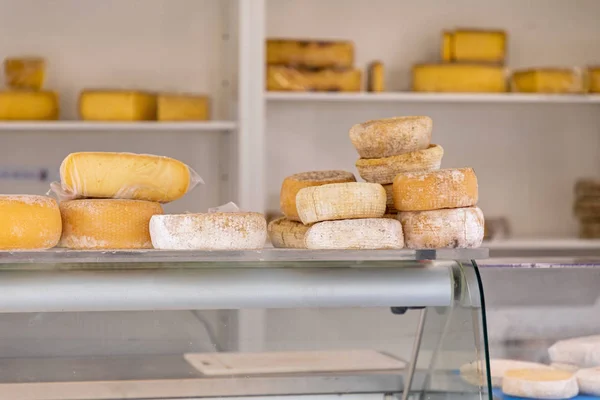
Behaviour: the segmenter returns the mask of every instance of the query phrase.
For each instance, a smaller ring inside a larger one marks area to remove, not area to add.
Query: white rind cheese
[[[550,360],[554,363],[563,363],[575,365],[584,368],[594,367],[600,365],[600,335],[581,337],[558,341],[548,349]]]
[[[369,218],[365,219],[360,219],[333,221],[326,221],[317,223],[310,228],[306,234],[305,239],[305,244],[308,249],[399,249],[403,248],[403,236],[401,224],[397,220],[389,218]]]
[[[502,379],[506,371],[513,369],[552,369],[548,366],[543,364],[516,360],[504,359],[490,359],[490,366],[491,370],[490,374],[492,387],[502,387]],[[484,386],[486,379],[486,364],[480,361],[476,361],[464,365],[460,367],[460,377],[470,384],[477,386]]]
[[[579,390],[581,393],[591,395],[600,396],[600,366],[595,368],[582,369],[576,372],[575,376],[578,382]]]
[[[281,217],[272,221],[268,225],[268,232],[271,242],[275,248],[306,248],[304,240],[306,232],[310,229],[310,225],[305,225],[299,222],[290,220],[285,217]]]
[[[512,396],[523,397],[535,399],[566,399],[576,396],[579,392],[577,380],[574,374],[566,371],[555,370],[527,369],[512,369],[505,372],[503,377],[502,388],[503,393]]]

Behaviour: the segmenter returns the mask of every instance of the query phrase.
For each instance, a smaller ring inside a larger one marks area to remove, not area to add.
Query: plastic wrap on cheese
[[[82,152],[69,154],[63,161],[60,168],[61,183],[55,182],[51,185],[51,189],[60,200],[70,200],[80,198],[105,198],[143,200],[164,203],[170,202],[179,198],[199,184],[204,184],[203,180],[195,171],[185,164],[179,161],[168,157],[143,154],[102,152]]]
[[[512,92],[533,93],[552,93],[556,94],[583,93],[586,91],[584,75],[583,71],[579,68],[536,68],[538,69],[518,70],[513,73],[510,82]]]
[[[268,66],[266,84],[267,90],[274,91],[334,91],[347,92],[360,91],[361,87],[361,71],[357,69],[323,69],[317,70],[305,69],[281,66]]]

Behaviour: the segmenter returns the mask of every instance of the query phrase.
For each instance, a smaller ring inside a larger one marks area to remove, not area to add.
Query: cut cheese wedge
[[[63,232],[59,246],[74,249],[143,249],[152,248],[149,231],[149,225],[150,219],[153,215],[162,214],[163,210],[159,203],[133,200],[111,199],[83,199],[61,202],[60,204],[63,226]]]
[[[369,159],[361,158],[356,163],[356,167],[360,175],[365,181],[370,182],[384,184],[391,184],[395,176],[399,173],[404,172],[436,170],[440,168],[442,159],[444,152],[442,147],[438,145],[432,144],[427,149],[419,150],[412,152],[394,156],[376,159]]]
[[[384,185],[381,186],[383,186],[385,191],[386,191],[386,214],[391,214],[396,215],[398,211],[395,208],[393,200],[393,184],[388,184]]]
[[[302,189],[298,192],[296,199],[297,210],[302,223],[307,224],[321,221],[364,218],[380,218],[384,215],[386,208],[386,192],[381,185],[372,183],[352,182],[350,183],[341,183],[310,187]]]
[[[295,221],[300,221],[296,205],[296,197],[298,192],[302,189],[307,187],[318,186],[326,184],[350,182],[356,182],[355,176],[350,172],[334,170],[328,171],[315,171],[300,173],[285,178],[282,184],[280,195],[280,207],[283,214],[289,219]]]
[[[582,368],[596,367],[600,365],[600,334],[591,336],[581,337],[558,341],[551,346],[548,350],[550,360],[554,363],[564,363],[576,365]]]
[[[400,211],[415,211],[434,210],[446,208],[456,208],[473,206],[477,204],[478,198],[478,187],[477,178],[472,168],[462,168],[460,169],[444,169],[433,171],[400,173],[395,178],[393,183],[394,199],[395,208]]]
[[[59,102],[57,93],[49,91],[2,91],[0,94],[0,120],[19,120],[23,121],[30,120],[57,120],[59,116]]]
[[[397,220],[390,218],[368,218],[366,219],[358,219],[334,221],[325,221],[314,224],[307,232],[305,238],[305,244],[308,249],[400,249],[404,247],[402,228],[401,224]]]
[[[153,217],[150,222],[150,232],[154,248],[169,250],[253,250],[263,248],[267,237],[267,224],[263,214],[251,212],[215,212],[210,213],[159,215]]]
[[[0,250],[30,250],[47,249],[56,246],[60,238],[62,228],[60,212],[57,202],[51,197],[30,195],[0,195]]]
[[[157,117],[158,121],[203,121],[209,119],[209,100],[207,96],[197,95],[173,94],[159,94],[157,102]]]
[[[277,248],[306,248],[304,241],[305,235],[310,227],[309,225],[305,225],[299,222],[290,220],[285,217],[281,217],[272,221],[268,224],[268,232],[272,245]]]
[[[505,69],[501,66],[489,65],[452,63],[450,64],[424,64],[414,66],[412,72],[412,90],[418,92],[506,92],[507,90]]]
[[[45,71],[46,63],[44,59],[39,57],[20,57],[16,58],[6,58],[4,61],[4,69],[6,86],[11,89],[25,89],[38,91],[43,87],[45,76]]]
[[[399,212],[398,217],[403,226],[406,247],[413,249],[442,248],[475,248],[481,246],[484,234],[484,217],[482,211],[476,207],[445,209],[440,210]]]
[[[168,157],[128,153],[96,152],[70,153],[63,161],[60,168],[62,191],[59,196],[72,199],[81,197],[104,198],[116,198],[154,201],[164,203],[172,201],[181,197],[198,183],[202,182],[195,172],[182,162]]]
[[[502,379],[506,371],[514,369],[537,369],[548,370],[552,368],[547,365],[530,362],[506,359],[490,359],[490,374],[492,387],[502,387]],[[480,361],[476,361],[464,365],[460,367],[460,377],[470,384],[477,386],[482,386],[486,385],[486,364]]]
[[[580,71],[572,69],[548,68],[542,68],[538,69],[524,70],[514,72],[511,79],[511,84],[512,90],[516,92],[535,93],[580,93],[584,92],[584,78]]]
[[[157,100],[156,95],[149,93],[137,91],[117,90],[85,90],[80,94],[79,103],[80,116],[82,120],[95,121],[145,121],[156,120],[157,112]]]
[[[505,372],[502,383],[502,392],[510,396],[523,397],[535,399],[565,399],[573,397],[577,395],[579,391],[577,381],[574,375],[568,371],[537,369],[512,369]]]
[[[580,392],[584,394],[592,395],[596,396],[600,396],[600,367],[583,369],[576,372],[575,376],[577,380]]]
[[[426,116],[407,116],[376,120],[369,121],[352,126],[349,132],[349,135],[352,143],[361,157],[367,159],[388,157],[411,152],[427,149],[430,144],[433,122],[431,118]]]

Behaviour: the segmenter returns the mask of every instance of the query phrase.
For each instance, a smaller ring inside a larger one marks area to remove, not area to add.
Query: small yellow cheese
[[[361,71],[357,69],[326,69],[318,70],[304,69],[282,66],[267,66],[267,73],[266,84],[267,90],[274,91],[338,91],[345,92],[360,91],[361,87]]]
[[[444,61],[465,62],[480,62],[503,63],[505,58],[506,40],[506,33],[502,31],[487,30],[461,29],[453,32],[443,32],[443,39],[442,58]]]
[[[154,94],[135,91],[85,90],[80,94],[79,103],[80,116],[82,120],[97,121],[141,121],[156,120],[157,106],[156,96]]]
[[[159,94],[157,104],[157,119],[160,121],[203,121],[209,119],[209,100],[207,96],[178,94]]]
[[[453,47],[453,36],[454,38],[453,32],[445,31],[442,34],[442,46],[441,50],[442,54],[442,62],[452,62],[454,58],[452,53]]]
[[[504,69],[500,66],[488,65],[464,64],[422,64],[413,67],[413,91],[422,92],[506,92],[506,82]]]
[[[266,46],[266,57],[267,65],[281,65],[314,68],[352,68],[354,61],[354,46],[352,42],[346,41],[293,40],[284,39],[268,39]]]
[[[25,195],[0,195],[0,250],[29,250],[46,249],[54,247],[59,241],[62,229],[61,218],[58,205],[54,199],[45,196]]]
[[[533,93],[580,93],[584,92],[584,82],[582,74],[572,69],[564,69],[545,68],[541,69],[536,69],[516,71],[513,73],[511,81],[512,90],[516,92]]]
[[[43,58],[35,57],[21,57],[17,58],[6,58],[4,61],[5,81],[8,88],[13,89],[22,89],[39,90],[43,87],[45,76],[45,67],[46,63]]]
[[[58,96],[55,92],[45,91],[36,92],[32,91],[4,91],[0,93],[0,120],[12,120],[16,121],[37,120],[57,120],[59,116],[59,105]]]
[[[589,92],[594,93],[600,93],[600,67],[591,67],[588,71],[589,88]]]
[[[384,67],[382,62],[376,61],[369,65],[368,76],[367,90],[370,92],[382,92],[385,90],[384,73]]]

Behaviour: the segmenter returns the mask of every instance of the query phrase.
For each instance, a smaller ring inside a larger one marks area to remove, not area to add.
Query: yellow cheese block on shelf
[[[588,79],[589,83],[588,84],[589,88],[588,88],[590,93],[600,93],[600,67],[590,67],[588,70]]]
[[[413,77],[412,87],[413,91],[422,92],[506,92],[506,81],[504,68],[500,66],[469,64],[422,64],[414,66],[412,71]]]
[[[369,65],[368,72],[368,77],[367,90],[370,92],[382,92],[385,90],[384,73],[384,67],[382,62],[378,61],[374,61]]]
[[[506,47],[506,34],[504,31],[490,30],[460,29],[452,32],[443,32],[442,41],[442,60],[449,62],[471,62],[494,63],[503,63],[505,59]]]
[[[46,63],[43,58],[35,57],[20,57],[16,58],[6,58],[4,62],[5,82],[7,87],[11,89],[21,89],[40,90],[43,86],[45,78],[45,71]]]
[[[575,69],[547,68],[524,70],[514,72],[511,79],[511,87],[513,91],[527,93],[583,93],[585,89],[583,74]]]
[[[354,46],[352,42],[346,41],[339,41],[299,40],[277,39],[268,39],[266,45],[266,59],[267,65],[279,65],[314,68],[352,68],[354,61]]]
[[[2,91],[0,94],[0,120],[9,121],[46,120],[57,120],[59,116],[59,102],[57,93],[49,91]]]
[[[267,77],[266,82],[267,90],[274,91],[336,91],[347,92],[360,91],[361,87],[361,71],[357,69],[338,70],[334,69],[313,70],[303,69],[281,66],[269,66],[267,69]]]
[[[82,120],[95,121],[145,121],[156,120],[157,112],[157,98],[154,94],[140,91],[98,90],[85,90],[80,94],[79,103],[80,116]]]
[[[173,94],[160,94],[158,97],[157,116],[159,121],[203,121],[209,119],[209,100],[207,96],[197,95]]]

